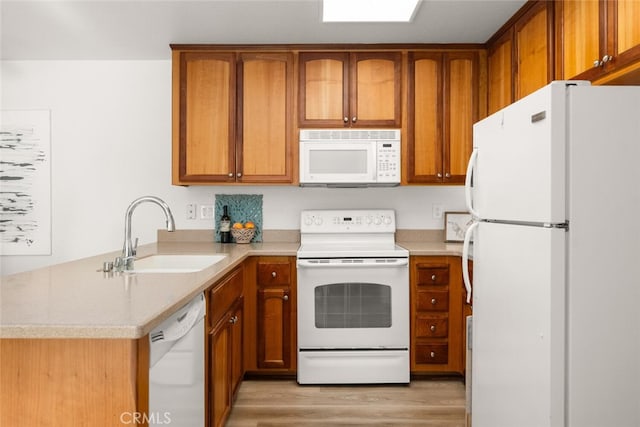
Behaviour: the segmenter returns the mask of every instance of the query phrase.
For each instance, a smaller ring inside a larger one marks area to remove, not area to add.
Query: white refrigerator
[[[640,87],[596,87],[581,81],[556,81],[473,125],[474,150],[470,160],[465,193],[469,209],[476,221],[467,234],[464,253],[468,253],[469,238],[473,235],[473,284],[465,283],[472,288],[473,306],[471,397],[471,420],[473,427],[542,427],[546,426],[597,427],[640,427],[640,224]]]

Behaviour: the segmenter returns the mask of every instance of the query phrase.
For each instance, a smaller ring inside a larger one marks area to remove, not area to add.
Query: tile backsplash
[[[251,221],[256,225],[256,232],[251,242],[262,242],[263,220],[263,195],[251,194],[215,194],[215,212],[214,217],[215,241],[220,243],[219,223],[223,210],[223,206],[228,206],[228,213],[231,219],[231,223]]]

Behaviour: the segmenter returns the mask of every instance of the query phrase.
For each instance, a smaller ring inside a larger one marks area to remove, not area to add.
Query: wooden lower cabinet
[[[244,329],[244,354],[245,372],[252,374],[273,374],[290,376],[296,373],[296,276],[295,257],[285,257],[270,256],[266,257],[253,257],[248,260],[245,269],[245,305],[247,316]]]
[[[0,338],[0,426],[48,426],[55,427],[78,426],[109,427],[138,424],[133,421],[148,413],[148,390],[149,356],[148,335],[137,340],[133,339],[49,338],[40,339],[18,338]]]
[[[244,309],[243,304],[243,269],[240,267],[221,280],[208,291],[209,329],[207,336],[207,389],[208,395],[207,426],[214,427],[223,426],[227,420],[236,392],[244,374],[244,369],[242,357]]]
[[[463,288],[460,258],[440,256],[417,256],[411,257],[410,280],[411,302],[411,374],[455,373],[461,375],[464,371],[463,358],[465,347],[463,335]]]

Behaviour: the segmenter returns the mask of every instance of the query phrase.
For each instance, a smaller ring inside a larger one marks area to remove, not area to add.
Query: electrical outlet
[[[186,211],[186,218],[189,220],[195,220],[196,218],[196,204],[194,203],[189,203],[191,204],[187,204]]]
[[[441,204],[433,204],[432,207],[432,215],[433,219],[442,219],[444,210],[444,206]]]
[[[212,205],[201,205],[200,208],[200,219],[212,219],[214,215],[214,206]]]

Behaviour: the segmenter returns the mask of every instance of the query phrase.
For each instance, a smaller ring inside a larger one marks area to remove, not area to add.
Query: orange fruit
[[[234,229],[242,229],[243,227],[243,225],[241,223],[237,222],[235,222],[232,227]]]
[[[251,229],[255,228],[255,224],[251,221],[247,221],[244,225],[245,228]]]

